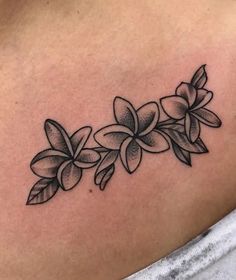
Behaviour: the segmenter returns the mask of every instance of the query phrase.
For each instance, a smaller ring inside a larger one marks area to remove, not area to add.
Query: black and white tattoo
[[[114,174],[116,161],[120,159],[125,170],[131,174],[138,169],[145,153],[159,154],[168,150],[172,150],[178,160],[187,165],[191,166],[191,158],[192,154],[200,154],[209,152],[200,136],[201,128],[202,124],[212,127],[221,127],[221,122],[217,115],[205,107],[211,100],[214,94],[205,87],[208,79],[204,64],[195,73],[190,82],[182,82],[176,89],[174,94],[160,99],[160,106],[155,102],[148,102],[137,109],[127,100],[121,97],[115,97],[113,104],[113,110],[115,122],[102,128],[93,134],[94,139],[99,146],[92,148],[87,147],[87,142],[92,132],[92,128],[88,126],[82,127],[70,136],[60,124],[53,120],[46,120],[44,127],[50,148],[38,153],[33,159],[30,165],[33,172],[41,178],[32,188],[27,200],[27,205],[32,205],[44,203],[51,199],[56,193],[60,189],[64,191],[68,191],[79,185],[79,183],[85,170],[96,166],[96,170],[94,176],[94,183],[98,186],[100,190],[104,190],[108,182]],[[160,108],[165,116],[165,120],[160,120]]]

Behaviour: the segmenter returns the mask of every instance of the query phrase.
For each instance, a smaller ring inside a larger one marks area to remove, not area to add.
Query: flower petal
[[[199,89],[197,92],[197,97],[192,107],[193,107],[193,111],[194,110],[198,109],[208,104],[213,97],[213,92],[205,90],[206,89]]]
[[[185,119],[185,132],[187,137],[190,142],[194,143],[198,138],[200,134],[200,127],[198,119],[196,118],[192,115],[187,113]]]
[[[92,131],[92,128],[88,126],[84,127],[83,127],[75,132],[71,137],[71,143],[74,153],[74,158],[76,158],[86,143]]]
[[[103,180],[103,177],[107,174],[105,173],[110,173],[110,170],[115,170],[114,163],[117,159],[119,152],[120,151],[110,151],[105,155],[97,168],[96,173],[95,171],[94,181],[96,185],[100,185],[100,187]],[[105,184],[105,181],[104,182]]]
[[[191,114],[196,117],[199,121],[211,127],[220,127],[221,125],[221,121],[216,114],[215,114],[211,111],[204,108],[201,108],[195,111],[192,111]]]
[[[65,154],[73,155],[73,150],[70,141],[69,137],[64,129],[60,124],[53,120],[49,120],[49,119],[45,121],[45,130],[48,140],[51,145],[52,148],[67,153]]]
[[[99,185],[100,190],[104,190],[108,182],[111,178],[114,173],[115,169],[115,165],[113,164],[104,169],[100,172],[96,174],[95,175],[95,184],[98,185]]]
[[[41,152],[35,156],[31,162],[30,166],[32,171],[37,175],[41,177],[48,178],[52,178],[56,176],[57,170],[61,163],[67,159],[68,159],[68,156],[62,152],[55,150],[49,149]]]
[[[126,138],[133,135],[133,132],[128,128],[122,125],[113,124],[115,125],[110,125],[103,128],[98,131],[94,134],[94,138],[97,143],[106,148],[114,150],[119,150],[122,143]]]
[[[76,186],[79,182],[82,176],[82,169],[78,167],[70,160],[68,160],[63,163],[58,170],[57,177],[58,181],[62,188],[62,189],[66,191],[70,190]]]
[[[129,173],[133,173],[138,167],[141,161],[142,157],[142,150],[136,141],[130,137],[129,136],[122,144],[120,154],[121,160],[123,165]]]
[[[88,168],[92,167],[97,164],[97,163],[100,159],[100,154],[97,152],[91,149],[83,149],[78,156],[75,161],[75,165],[81,168]]]
[[[155,130],[154,130],[149,133],[148,134],[137,139],[136,140],[139,145],[146,151],[153,153],[157,153],[165,151],[169,149],[169,144],[167,140],[165,138],[159,131]]]
[[[159,111],[158,104],[155,102],[150,102],[145,104],[137,110],[138,120],[138,134],[141,136],[146,134],[153,130],[157,123],[159,119]]]
[[[124,125],[130,129],[135,133],[137,133],[138,127],[138,118],[136,112],[134,108],[130,102],[120,97],[116,97],[114,100],[113,107],[115,118],[118,124]]]
[[[174,95],[172,96],[168,96],[160,99],[161,104],[165,113],[170,117],[178,120],[183,118],[185,115],[188,108],[189,107],[187,102],[183,97]]]
[[[97,174],[101,172],[108,167],[113,164],[114,164],[114,163],[117,159],[119,152],[120,151],[111,151],[107,153],[102,160],[99,165],[96,171],[96,175]]]
[[[196,90],[192,84],[182,82],[177,88],[176,91],[176,95],[181,96],[188,102],[189,106],[192,106],[196,98],[197,94]]]

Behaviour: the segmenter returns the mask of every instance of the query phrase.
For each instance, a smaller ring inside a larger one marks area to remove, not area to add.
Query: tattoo
[[[221,127],[221,122],[217,115],[205,107],[211,100],[214,94],[205,87],[208,79],[204,64],[195,73],[190,82],[182,82],[176,89],[175,94],[161,98],[160,101],[160,106],[155,102],[148,102],[137,109],[128,101],[121,97],[115,97],[113,104],[113,111],[115,119],[115,123],[106,126],[94,133],[93,137],[98,146],[91,148],[87,148],[87,142],[92,133],[92,128],[88,126],[82,127],[70,136],[60,124],[53,120],[46,120],[44,127],[50,148],[38,153],[33,159],[30,165],[33,172],[41,178],[32,188],[27,200],[27,205],[32,205],[44,203],[51,199],[59,189],[67,191],[72,189],[78,185],[85,170],[96,166],[96,170],[94,176],[94,183],[98,186],[100,190],[104,190],[108,182],[114,174],[116,161],[120,159],[123,166],[127,172],[131,174],[138,169],[145,153],[151,153],[156,154],[164,152],[168,150],[172,150],[177,159],[187,165],[191,166],[191,160],[192,154],[198,154],[207,153],[208,149],[200,137],[201,125],[205,125],[211,127]],[[165,120],[160,120],[160,108],[165,116]]]

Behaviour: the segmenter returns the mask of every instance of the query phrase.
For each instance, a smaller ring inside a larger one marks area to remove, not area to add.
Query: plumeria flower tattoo
[[[116,97],[114,100],[114,115],[117,123],[115,124],[109,125],[99,130],[94,136],[97,143],[106,148],[112,150],[120,150],[120,157],[123,165],[129,173],[133,173],[138,167],[141,161],[143,150],[152,153],[159,153],[168,150],[169,146],[168,142],[160,132],[154,129],[158,123],[159,117],[159,109],[157,103],[151,102],[145,104],[136,111],[130,102],[120,97]]]
[[[115,97],[113,103],[113,110],[115,122],[100,129],[94,133],[93,137],[98,146],[88,149],[87,144],[93,129],[89,126],[82,127],[70,136],[60,124],[53,120],[46,120],[44,128],[51,148],[38,153],[33,159],[30,165],[32,172],[40,178],[31,189],[26,204],[33,205],[45,203],[53,197],[59,189],[69,191],[79,185],[83,174],[84,170],[96,167],[94,175],[94,183],[103,191],[115,172],[116,161],[120,159],[125,170],[130,174],[135,172],[139,167],[145,153],[156,154],[171,150],[179,161],[192,167],[192,155],[207,153],[208,149],[200,136],[201,132],[201,124],[211,127],[221,127],[221,121],[215,113],[206,108],[213,97],[213,93],[205,87],[208,79],[205,67],[203,64],[194,74],[190,82],[183,82],[175,89],[175,94],[161,98],[160,106],[154,101],[146,103],[137,109],[127,100],[121,97]],[[160,120],[160,111],[161,110],[166,119]]]
[[[75,187],[79,182],[82,176],[82,170],[85,169],[90,168],[97,164],[100,158],[100,154],[96,151],[84,147],[92,131],[91,127],[84,127],[75,132],[70,138],[65,130],[59,124],[52,120],[46,120],[45,125],[45,131],[49,142],[51,146],[51,148],[41,152],[35,156],[31,163],[31,168],[34,173],[40,177],[50,179],[56,178],[62,189],[66,191]]]
[[[220,119],[212,112],[204,107],[209,103],[213,96],[212,92],[202,88],[197,90],[191,83],[182,83],[177,87],[175,95],[165,97],[161,99],[162,108],[167,115],[171,118],[178,120],[184,119],[185,129],[186,135],[191,142],[195,142],[198,138],[200,134],[200,122],[209,126],[215,127],[219,127],[221,123]]]

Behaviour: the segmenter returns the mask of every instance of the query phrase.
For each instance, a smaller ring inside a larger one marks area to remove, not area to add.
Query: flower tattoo
[[[38,153],[30,163],[31,171],[41,179],[31,188],[26,205],[33,205],[45,203],[53,197],[59,189],[68,191],[79,185],[84,170],[95,167],[94,183],[98,186],[100,190],[104,190],[108,182],[112,177],[115,171],[115,163],[119,158],[126,171],[130,174],[134,173],[140,166],[144,153],[158,154],[171,149],[178,160],[187,165],[191,166],[191,161],[192,154],[208,153],[208,149],[200,137],[201,125],[212,127],[221,127],[221,122],[217,115],[205,107],[213,99],[213,92],[205,88],[208,78],[204,64],[195,73],[190,82],[182,82],[176,89],[174,95],[167,96],[160,99],[160,107],[157,102],[148,102],[137,109],[127,100],[121,97],[115,97],[113,104],[113,110],[115,122],[102,128],[93,134],[94,139],[98,146],[91,148],[86,147],[87,142],[91,135],[93,129],[88,126],[82,127],[70,136],[60,124],[53,120],[46,120],[44,129],[51,148]],[[160,108],[166,116],[164,120],[160,121]]]
[[[159,111],[158,104],[154,102],[151,102],[144,105],[137,110],[135,110],[131,103],[120,97],[116,97],[114,100],[114,115],[117,123],[105,127],[96,132],[94,136],[97,143],[106,148],[112,150],[118,150],[119,152],[122,163],[125,168],[129,173],[133,173],[138,167],[141,161],[143,150],[152,153],[157,153],[165,151],[169,149],[169,145],[167,141],[160,131],[154,129],[158,123],[159,117]]]
[[[165,97],[161,99],[162,108],[167,115],[171,118],[178,120],[184,119],[185,131],[187,137],[189,141],[194,142],[197,140],[200,134],[200,122],[209,126],[216,127],[220,127],[220,121],[218,117],[212,112],[204,107],[209,103],[213,96],[212,92],[202,88],[196,88],[190,83],[182,83],[177,87],[175,95]]]
[[[59,187],[59,186],[65,191],[71,190],[73,188],[78,184],[82,176],[82,170],[90,168],[97,164],[100,159],[100,155],[96,150],[85,148],[84,147],[92,131],[91,127],[84,127],[75,132],[70,138],[65,130],[56,122],[52,120],[46,120],[45,125],[45,131],[49,142],[51,146],[51,148],[41,152],[34,157],[30,165],[33,172],[38,176],[43,178],[36,184],[32,190],[28,200],[29,200],[30,204],[36,204],[40,203],[50,196],[55,194]],[[44,189],[39,194],[36,192],[42,188]],[[51,187],[47,188],[47,183]],[[45,186],[47,190],[44,190]]]

